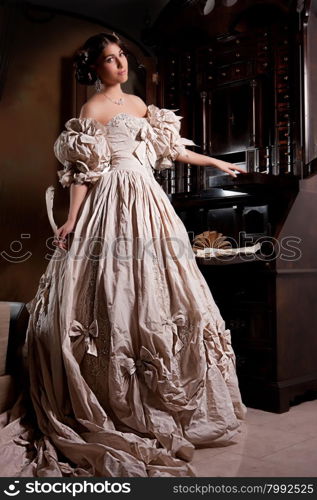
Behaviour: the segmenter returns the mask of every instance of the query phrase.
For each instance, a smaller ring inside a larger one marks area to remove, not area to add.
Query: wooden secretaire
[[[158,105],[176,110],[183,117],[181,135],[193,139],[198,146],[196,152],[238,164],[248,172],[235,179],[212,167],[193,166],[177,163],[173,169],[157,174],[157,178],[166,192],[192,238],[203,231],[216,230],[229,238],[233,246],[244,247],[260,241],[262,250],[253,256],[218,259],[196,259],[231,333],[237,361],[237,371],[244,401],[249,406],[277,412],[285,412],[294,401],[317,391],[317,149],[317,55],[315,35],[317,27],[317,0],[296,1],[270,0],[240,0],[231,4],[216,1],[212,9],[201,8],[204,2],[171,1],[146,36],[146,41],[157,52],[158,68],[156,76]]]
[[[299,181],[293,178],[282,178],[257,174],[246,174],[238,180],[223,178],[223,189],[217,188],[198,196],[180,194],[172,196],[174,207],[186,226],[190,237],[205,230],[215,230],[229,236],[230,244],[242,247],[257,242],[261,242],[261,250],[252,255],[245,255],[205,259],[197,258],[198,264],[210,288],[227,326],[231,330],[233,347],[236,354],[237,372],[244,402],[249,406],[275,412],[285,412],[296,398],[317,390],[317,312],[316,301],[317,279],[316,224],[317,176]]]

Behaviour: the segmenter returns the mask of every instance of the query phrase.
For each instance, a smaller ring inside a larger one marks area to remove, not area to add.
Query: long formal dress
[[[23,446],[30,446],[32,435],[22,426],[20,418],[3,419],[2,424],[11,425],[11,439],[3,439],[5,427],[0,435],[8,457],[15,446],[15,462],[21,461],[20,471],[14,468],[16,475],[53,475],[125,477],[152,476],[194,476],[190,462],[195,448],[225,446],[233,442],[246,411],[240,395],[235,368],[235,357],[231,344],[231,337],[207,284],[197,265],[186,229],[154,175],[155,169],[170,168],[179,153],[186,154],[185,146],[195,143],[180,136],[180,117],[173,111],[149,105],[144,118],[120,112],[104,125],[93,119],[70,118],[55,144],[54,152],[64,167],[57,173],[62,186],[87,183],[89,187],[78,216],[67,250],[56,249],[41,279],[36,295],[27,305],[30,315],[26,342],[32,401],[41,435],[38,439],[35,452],[23,453]]]

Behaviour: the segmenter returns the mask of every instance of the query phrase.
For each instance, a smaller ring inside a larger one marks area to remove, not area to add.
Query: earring
[[[96,80],[94,85],[97,92],[101,92],[101,91],[103,87],[103,85],[99,77]]]

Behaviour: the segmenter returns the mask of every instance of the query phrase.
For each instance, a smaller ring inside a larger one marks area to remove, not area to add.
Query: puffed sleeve
[[[147,119],[152,128],[155,133],[155,140],[151,141],[157,156],[155,168],[157,170],[161,170],[172,167],[174,162],[179,154],[186,155],[186,150],[185,146],[198,146],[192,140],[181,137],[180,134],[181,121],[182,117],[175,114],[173,110],[158,107],[152,104],[147,107]]]
[[[110,167],[111,154],[108,142],[106,136],[106,128],[99,122],[91,118],[72,118],[65,123],[65,129],[57,139],[54,145],[54,151],[55,155],[64,168],[56,172],[63,187],[69,187],[72,183],[77,184],[82,184],[87,183],[94,184]]]

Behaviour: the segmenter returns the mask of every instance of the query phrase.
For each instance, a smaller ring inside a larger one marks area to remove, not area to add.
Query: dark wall
[[[8,67],[0,101],[1,170],[0,193],[1,239],[0,274],[1,282],[0,301],[29,301],[35,293],[40,276],[47,266],[53,247],[46,248],[47,239],[52,237],[52,231],[48,221],[45,203],[45,190],[50,185],[55,186],[54,217],[59,226],[65,222],[69,201],[69,190],[59,184],[56,172],[60,166],[54,156],[53,145],[65,121],[75,115],[73,99],[74,83],[71,66],[71,57],[75,49],[81,45],[89,36],[104,30],[104,26],[61,14],[45,17],[39,13],[37,23],[35,13],[32,20],[23,9],[18,8],[14,12],[10,31],[7,36]],[[134,93],[137,80],[133,73],[123,90]],[[0,11],[2,26],[5,22],[4,11],[1,6]]]

